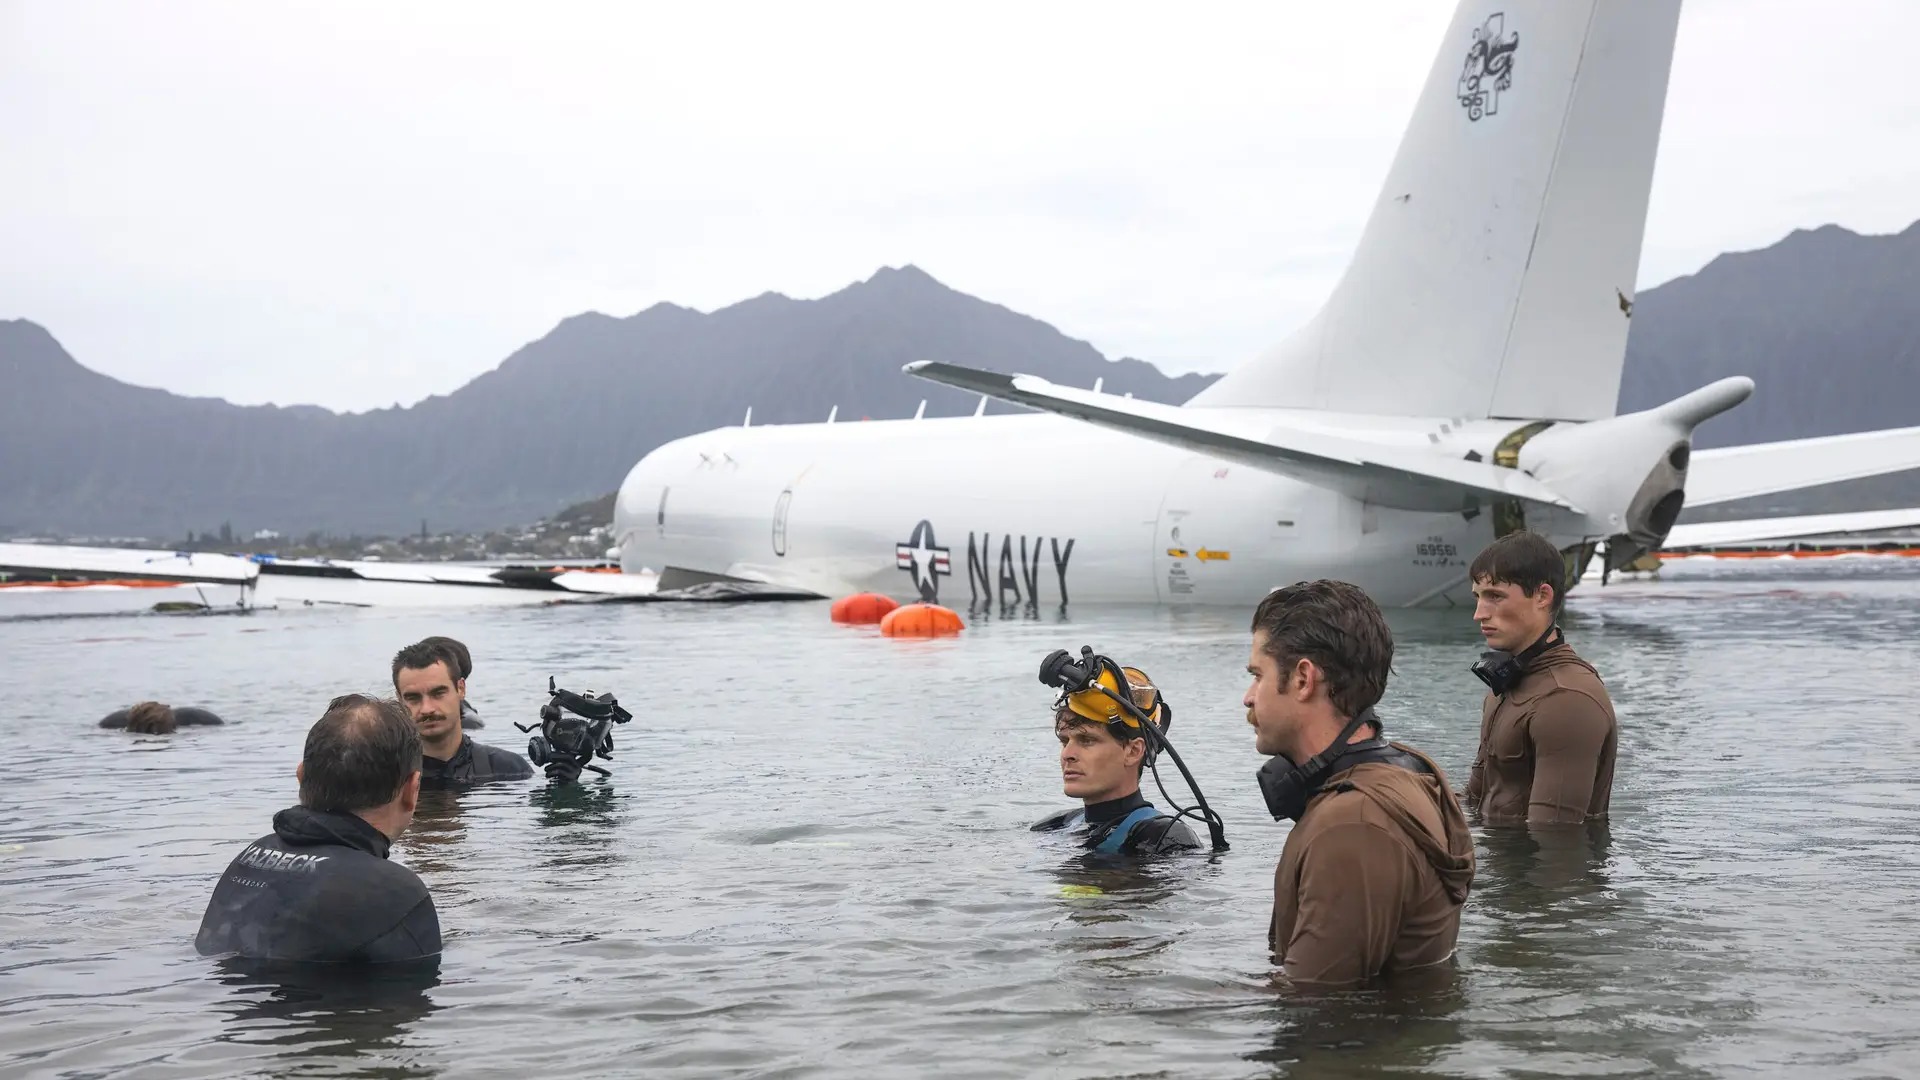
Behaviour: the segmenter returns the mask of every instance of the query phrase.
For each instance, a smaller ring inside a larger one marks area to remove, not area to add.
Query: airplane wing
[[[654,575],[598,572],[580,569],[292,558],[36,544],[0,543],[0,576],[53,577],[70,580],[168,582],[259,587],[277,601],[314,602],[317,596],[330,603],[376,606],[455,603],[463,597],[498,602],[545,603],[560,600],[655,598],[657,579]],[[679,594],[665,593],[657,599],[676,599]]]
[[[1693,451],[1686,483],[1686,505],[1691,507],[1920,468],[1920,427],[1903,428]]]
[[[0,574],[60,575],[69,579],[160,581],[200,584],[253,584],[258,578],[261,566],[250,559],[228,555],[141,549],[123,549],[15,543],[0,543]]]
[[[1769,540],[1779,540],[1920,526],[1920,507],[1911,508],[1684,524],[1675,525],[1660,550],[1670,551],[1719,546],[1730,546]]]
[[[1033,376],[995,373],[926,360],[905,365],[905,372],[933,381],[1288,476],[1380,505],[1411,510],[1458,510],[1468,496],[1520,499],[1580,512],[1552,489],[1517,470],[1328,435],[1196,415],[1195,410],[1063,387]]]
[[[0,581],[11,575],[101,581],[131,581],[256,586],[262,591],[262,602],[286,607],[320,603],[370,607],[446,606],[467,603],[547,604],[557,602],[752,602],[820,599],[816,593],[766,583],[742,581],[712,582],[661,589],[658,575],[551,566],[492,566],[465,564],[288,558],[33,544],[0,543]]]

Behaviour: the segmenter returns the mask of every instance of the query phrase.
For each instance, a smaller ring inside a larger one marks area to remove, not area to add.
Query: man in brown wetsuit
[[[1544,536],[1518,531],[1495,541],[1478,555],[1469,569],[1477,602],[1475,615],[1490,650],[1473,669],[1491,687],[1484,701],[1480,740],[1465,794],[1468,805],[1477,805],[1483,822],[1490,825],[1578,823],[1607,816],[1616,757],[1617,724],[1610,698],[1595,668],[1567,646],[1557,624],[1567,570],[1560,552]]]
[[[1269,594],[1255,610],[1249,671],[1255,679],[1243,698],[1259,752],[1274,756],[1260,771],[1260,783],[1271,813],[1295,820],[1277,867],[1269,946],[1292,982],[1319,987],[1352,986],[1377,976],[1439,965],[1451,959],[1474,868],[1473,845],[1464,815],[1441,771],[1426,754],[1384,738],[1374,707],[1385,691],[1395,646],[1379,608],[1356,585],[1324,580],[1284,587]]]

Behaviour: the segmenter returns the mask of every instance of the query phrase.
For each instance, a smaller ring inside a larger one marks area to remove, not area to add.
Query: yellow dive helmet
[[[1111,671],[1103,668],[1094,681],[1095,686],[1066,696],[1065,704],[1075,714],[1099,723],[1121,723],[1137,730],[1140,725],[1108,692],[1118,693],[1118,687]],[[1148,716],[1158,728],[1165,729],[1165,707],[1157,689],[1145,673],[1135,667],[1124,667],[1131,699],[1137,708]],[[1094,687],[1104,687],[1106,692]]]

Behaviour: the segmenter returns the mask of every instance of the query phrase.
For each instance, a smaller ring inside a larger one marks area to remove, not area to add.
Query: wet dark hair
[[[1518,531],[1496,539],[1479,553],[1470,566],[1470,579],[1477,584],[1508,583],[1530,597],[1543,585],[1552,586],[1553,612],[1557,616],[1562,607],[1567,571],[1566,563],[1560,551],[1545,537],[1529,531]]]
[[[165,704],[153,701],[142,701],[129,709],[126,729],[129,733],[148,734],[169,734],[176,730],[177,718],[173,709]]]
[[[300,801],[303,806],[319,811],[350,812],[380,807],[392,801],[421,766],[422,750],[417,731],[405,707],[396,701],[356,693],[334,698],[323,717],[309,730],[303,753]]]
[[[397,680],[399,672],[404,669],[421,670],[429,668],[437,663],[444,664],[453,680],[464,679],[457,656],[450,650],[430,643],[430,639],[404,647],[394,657],[392,663],[392,677],[397,690]]]
[[[1072,729],[1084,726],[1105,731],[1114,741],[1123,743],[1135,739],[1144,739],[1145,735],[1137,729],[1123,723],[1107,723],[1090,719],[1075,712],[1063,705],[1055,711],[1054,718],[1056,734],[1063,729]]]
[[[470,679],[473,668],[473,664],[470,653],[466,646],[458,640],[443,636],[431,636],[421,640],[419,644],[428,645],[444,650],[451,658],[450,670],[456,672],[460,679]]]
[[[1258,605],[1250,627],[1267,635],[1263,651],[1278,662],[1283,678],[1290,678],[1290,671],[1300,659],[1309,660],[1322,670],[1333,706],[1343,715],[1350,718],[1375,705],[1384,694],[1394,654],[1393,636],[1378,606],[1360,587],[1341,581],[1323,579],[1298,583],[1272,591]]]

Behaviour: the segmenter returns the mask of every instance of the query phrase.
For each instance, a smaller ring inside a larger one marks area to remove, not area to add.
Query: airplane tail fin
[[[1461,0],[1351,261],[1321,312],[1280,346],[1234,370],[1187,403],[1192,406],[1268,406],[1401,415],[1588,420],[1614,415],[1681,0]]]

